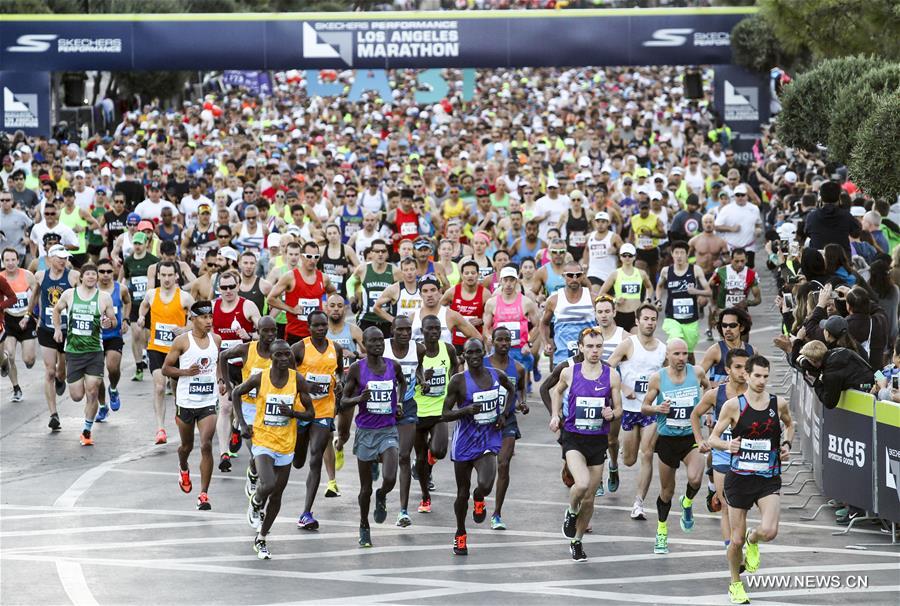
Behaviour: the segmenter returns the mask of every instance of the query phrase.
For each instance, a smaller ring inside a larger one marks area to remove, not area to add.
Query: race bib
[[[300,321],[307,321],[309,313],[320,309],[321,301],[318,299],[308,299],[300,298],[297,305],[301,308],[301,313],[297,316]]]
[[[567,352],[569,357],[573,357],[578,354],[578,345],[577,341],[567,341],[566,344]]]
[[[623,294],[628,295],[635,295],[639,294],[642,285],[639,283],[626,283],[621,285],[621,290]]]
[[[605,421],[602,417],[602,410],[605,405],[605,397],[576,397],[575,424],[575,429],[588,430],[596,430],[600,429]]]
[[[406,222],[408,223],[403,223],[400,227],[400,232],[401,236],[410,236],[418,234],[418,227],[416,223]]]
[[[580,231],[574,231],[569,233],[569,245],[573,247],[583,247],[586,243],[586,237],[584,232]]]
[[[737,293],[726,293],[725,300],[725,307],[733,307],[746,299],[746,295],[742,292]]]
[[[45,323],[48,328],[54,329],[53,318],[52,308],[48,308],[44,310],[45,318]],[[61,313],[61,330],[65,330],[67,326],[68,316],[66,312]]]
[[[636,240],[637,242],[637,247],[641,249],[648,249],[653,247],[653,241],[651,237],[642,235],[638,235]]]
[[[16,293],[16,301],[14,305],[9,309],[9,312],[21,311],[27,309],[28,301],[29,297],[27,292],[23,293]]]
[[[267,426],[280,427],[287,426],[291,417],[279,414],[279,407],[283,405],[293,408],[294,398],[294,394],[271,394],[266,397],[263,424]]]
[[[472,396],[472,402],[476,405],[478,412],[475,413],[474,418],[476,424],[483,425],[491,424],[497,422],[498,412],[499,389],[495,388],[490,390],[475,392]]]
[[[636,394],[645,394],[648,390],[649,378],[645,375],[643,375],[635,381],[633,389]]]
[[[201,400],[214,394],[214,388],[215,384],[211,377],[201,377],[192,377],[188,387],[188,392],[190,399],[197,400]]]
[[[157,323],[154,330],[153,341],[155,345],[163,347],[171,347],[172,344],[175,338],[175,330],[178,325]]]
[[[604,258],[608,256],[608,250],[606,242],[595,242],[590,246],[591,256],[596,259],[600,259]]]
[[[381,415],[392,414],[392,392],[395,384],[391,381],[385,381],[371,380],[367,382],[367,388],[369,391],[369,397],[366,403],[366,409],[370,414]]]
[[[148,280],[147,276],[135,276],[131,278],[131,282],[133,290],[133,299],[138,300],[138,301],[143,299],[146,293],[148,284]]]
[[[497,327],[502,327],[508,329],[511,334],[511,347],[517,348],[521,346],[521,322],[500,322]]]
[[[740,449],[738,453],[737,469],[740,471],[755,472],[767,471],[770,467],[770,459],[772,454],[771,443],[770,439],[751,439],[743,438],[740,445]]]
[[[695,301],[691,298],[675,298],[673,301],[673,317],[677,320],[687,320],[693,318],[695,311]]]
[[[673,428],[685,428],[691,426],[690,415],[694,406],[694,398],[676,398],[670,402],[670,409],[666,421],[667,426]]]
[[[72,315],[70,328],[73,335],[82,336],[92,336],[93,332],[93,323],[94,317],[92,314],[74,313]]]
[[[431,377],[425,381],[425,385],[423,387],[423,395],[432,396],[440,396],[444,394],[446,389],[447,373],[445,368],[441,367],[432,369]]]
[[[305,378],[308,384],[311,399],[321,399],[327,396],[330,388],[332,379],[331,375],[325,374],[306,373]]]

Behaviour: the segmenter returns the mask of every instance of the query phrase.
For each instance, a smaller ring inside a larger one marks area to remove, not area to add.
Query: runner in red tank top
[[[313,242],[305,242],[300,267],[284,274],[270,292],[267,298],[270,307],[285,310],[287,317],[285,338],[291,345],[310,335],[307,319],[309,312],[323,308],[323,296],[337,292],[336,288],[322,272],[315,268],[320,257],[319,246]]]
[[[398,251],[400,242],[403,240],[415,241],[418,236],[419,230],[418,216],[414,210],[413,205],[413,200],[414,192],[410,189],[402,189],[399,207],[389,212],[386,219],[388,225],[392,226],[394,233],[392,237],[394,250],[396,252]]]
[[[458,313],[480,332],[483,326],[483,318],[485,307],[485,301],[486,289],[478,283],[479,277],[478,264],[473,259],[463,263],[461,267],[461,282],[444,294],[441,304]],[[454,330],[452,334],[452,342],[459,352],[468,338],[458,330]]]

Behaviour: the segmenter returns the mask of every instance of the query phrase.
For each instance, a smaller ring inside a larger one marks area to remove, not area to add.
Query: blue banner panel
[[[51,128],[50,121],[50,95],[51,81],[49,72],[10,72],[2,71],[0,75],[0,90],[3,94],[0,98],[0,130],[10,133],[21,129],[27,136],[49,136]]]
[[[89,70],[229,69],[234,70],[438,68],[614,65],[731,64],[730,31],[737,22],[753,13],[756,9],[720,8],[714,9],[432,12],[162,15],[95,15],[5,16],[0,22],[0,69]]]
[[[717,113],[732,131],[730,146],[735,152],[736,158],[739,162],[748,164],[756,159],[753,149],[761,133],[760,126],[770,120],[770,93],[768,74],[756,74],[734,65],[716,65],[715,70],[715,88],[714,103]]]
[[[873,489],[874,463],[873,441],[875,400],[872,395],[852,390],[844,391],[836,408],[824,410],[823,431],[823,444],[825,451],[822,460],[824,494],[839,501],[858,507],[867,511],[873,511],[875,506]]]

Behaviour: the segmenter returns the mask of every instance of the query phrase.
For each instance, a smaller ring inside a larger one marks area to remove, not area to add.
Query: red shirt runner
[[[478,284],[474,298],[470,300],[465,300],[462,295],[462,284],[457,284],[454,288],[453,298],[449,306],[450,309],[456,311],[465,319],[469,321],[476,318],[482,318],[484,315],[485,302],[484,298],[485,292],[485,288]],[[452,336],[452,343],[455,345],[464,345],[467,338],[462,332],[454,329]]]
[[[254,328],[253,323],[245,316],[243,311],[245,299],[239,296],[235,308],[228,313],[223,310],[224,301],[220,298],[213,303],[213,332],[221,337],[221,353],[244,342],[238,334],[242,327],[249,334],[253,334]],[[236,366],[242,366],[242,358],[237,358],[227,361]]]
[[[291,307],[300,307],[301,314],[286,313],[287,321],[285,335],[303,338],[310,335],[307,318],[310,312],[322,309],[322,298],[325,294],[323,272],[316,270],[313,285],[305,282],[299,269],[293,269],[295,285],[293,289],[285,293],[285,303]]]

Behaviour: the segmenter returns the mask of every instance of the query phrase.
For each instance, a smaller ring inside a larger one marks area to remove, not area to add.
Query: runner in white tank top
[[[418,286],[414,292],[410,293],[401,283],[399,291],[399,295],[396,304],[396,315],[404,315],[411,318],[422,305],[422,298]]]
[[[422,309],[417,309],[415,313],[411,318],[412,324],[412,341],[419,343],[424,343],[424,336],[422,332],[422,319],[420,313]],[[440,321],[442,328],[440,340],[450,344],[452,343],[452,336],[447,323],[447,307],[442,306],[437,316]]]
[[[176,390],[176,403],[179,408],[196,409],[218,405],[218,396],[216,370],[218,359],[218,349],[210,332],[209,342],[204,349],[199,346],[193,335],[189,332],[187,336],[189,343],[189,348],[179,356],[179,368],[188,369],[195,364],[199,365],[200,373],[193,376],[183,376],[178,379]]]
[[[622,385],[628,387],[628,391],[633,391],[636,397],[630,398],[626,396],[626,390],[623,389],[622,399],[624,410],[640,413],[643,398],[646,393],[650,375],[659,370],[665,361],[666,352],[665,343],[655,338],[656,348],[652,350],[645,349],[637,335],[629,335],[632,345],[632,352],[628,359],[622,361],[619,367],[623,380]]]
[[[587,273],[588,277],[598,279],[600,286],[617,267],[617,252],[614,246],[613,239],[614,233],[610,231],[602,238],[598,238],[596,232],[591,233],[587,241],[588,257],[588,266]]]

